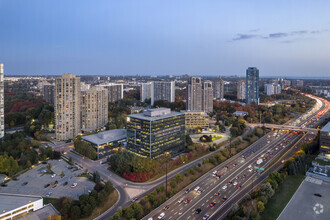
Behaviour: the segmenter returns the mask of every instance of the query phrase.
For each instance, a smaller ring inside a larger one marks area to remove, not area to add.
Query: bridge
[[[305,132],[318,132],[318,130],[314,128],[300,127],[299,126],[285,125],[268,124],[252,123],[248,123],[247,125],[251,127],[261,127],[263,126],[267,128],[271,128],[275,129],[286,130],[300,131]]]

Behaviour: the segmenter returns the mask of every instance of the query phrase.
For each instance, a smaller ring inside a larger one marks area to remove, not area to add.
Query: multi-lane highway
[[[249,186],[259,171],[254,167],[264,168],[275,158],[281,154],[286,148],[301,137],[301,134],[291,132],[290,134],[279,132],[280,133],[271,132],[260,139],[249,147],[233,157],[216,167],[193,183],[188,187],[190,192],[186,194],[186,189],[181,191],[165,203],[163,207],[160,207],[149,214],[145,219],[156,219],[162,215],[164,215],[163,219],[202,219],[203,216],[210,216],[225,203],[229,201],[235,194]],[[169,208],[164,210],[165,205]]]

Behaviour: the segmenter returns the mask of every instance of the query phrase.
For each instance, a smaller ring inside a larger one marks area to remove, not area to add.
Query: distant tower
[[[63,140],[74,139],[81,131],[81,91],[80,78],[75,76],[74,74],[63,74],[62,77],[56,78],[55,83],[55,106],[55,136],[57,140]]]
[[[246,79],[239,79],[237,86],[237,98],[238,100],[242,100],[246,99]]]
[[[154,102],[158,100],[165,100],[169,102],[175,102],[175,82],[173,81],[168,82],[158,81],[153,81],[151,85],[151,105],[154,105]]]
[[[249,67],[246,72],[246,103],[250,104],[254,102],[257,104],[259,104],[259,70],[255,67]]]
[[[204,81],[203,86],[203,111],[208,113],[213,111],[213,91],[212,82],[207,80],[208,81]]]
[[[3,64],[0,64],[0,137],[1,139],[4,135],[4,73]]]
[[[218,100],[224,98],[224,81],[219,77],[217,78],[213,81],[213,86],[214,98]]]
[[[187,96],[186,101],[186,109],[189,111],[200,111],[203,109],[202,106],[202,95],[203,97],[202,88],[202,82],[201,77],[191,77],[187,85],[186,96]]]
[[[147,82],[145,83],[141,83],[140,90],[140,100],[141,102],[145,102],[146,98],[147,100],[150,99],[151,101],[151,90],[152,84],[151,82]]]

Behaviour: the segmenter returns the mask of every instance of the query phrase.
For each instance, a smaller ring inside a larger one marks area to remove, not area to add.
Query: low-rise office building
[[[18,217],[33,211],[39,210],[39,209],[43,208],[43,198],[40,196],[22,195],[14,194],[0,193],[0,219],[2,220],[13,219],[18,218]]]
[[[96,148],[97,152],[97,158],[100,159],[105,157],[109,155],[111,152],[113,150],[120,147],[124,147],[126,144],[127,134],[126,129],[112,129],[114,130],[109,130],[97,133],[97,134],[82,136],[81,139],[90,143]]]
[[[187,131],[192,131],[198,129],[204,130],[208,130],[209,128],[209,118],[208,114],[202,111],[180,111],[185,114],[185,127]]]
[[[169,108],[159,108],[155,109],[149,109],[143,113],[127,115],[127,150],[142,157],[156,158],[162,155],[166,152],[170,152],[171,156],[176,155],[183,151],[185,147],[185,118],[184,113],[171,111]]]
[[[326,126],[320,131],[320,151],[326,159],[330,159],[330,122],[328,122]]]

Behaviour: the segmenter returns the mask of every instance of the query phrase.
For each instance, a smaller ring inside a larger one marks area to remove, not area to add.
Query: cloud
[[[243,34],[237,34],[238,37],[232,39],[233,41],[244,40],[256,38],[259,36],[257,35]]]
[[[248,31],[250,32],[256,32],[260,31],[259,27],[258,29],[252,29]]]
[[[279,38],[286,37],[289,35],[286,33],[271,33],[270,35],[269,33],[269,38]]]
[[[290,33],[293,35],[301,35],[306,34],[309,32],[305,30],[300,30],[302,31],[294,31]]]

